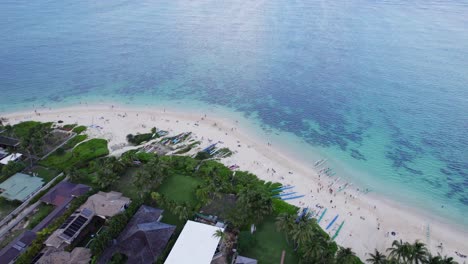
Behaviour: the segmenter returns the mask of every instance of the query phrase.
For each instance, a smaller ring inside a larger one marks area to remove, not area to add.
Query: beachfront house
[[[177,264],[181,263],[202,264],[210,263],[220,256],[217,251],[221,239],[213,235],[219,230],[224,231],[224,228],[192,221],[189,220],[185,225],[175,244],[167,258],[165,264]]]
[[[127,263],[141,264],[146,263],[154,263],[163,252],[168,242],[172,236],[176,228],[176,226],[171,225],[160,222],[164,210],[142,205],[129,222],[117,239],[113,241],[112,245],[104,251],[99,263],[108,263],[114,254],[121,254],[127,256]]]
[[[57,230],[55,230],[45,242],[44,244],[49,247],[52,247],[56,249],[64,249],[66,246],[71,244],[74,240],[92,219],[95,215],[93,211],[86,209],[79,210],[75,212],[69,217],[66,220]]]
[[[22,202],[26,200],[33,195],[42,187],[44,183],[43,179],[38,177],[32,176],[22,173],[17,173],[12,176],[0,184],[0,196],[5,198],[9,200],[17,200]]]
[[[122,194],[118,192],[99,192],[91,196],[90,196],[84,204],[74,213],[46,240],[45,245],[51,247],[58,249],[63,249],[63,247],[72,243],[92,220],[96,216],[102,219],[106,219],[122,212],[130,202],[129,198],[122,196]]]

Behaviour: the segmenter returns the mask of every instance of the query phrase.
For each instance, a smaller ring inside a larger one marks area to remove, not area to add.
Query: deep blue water
[[[2,0],[0,6],[0,112],[29,108],[40,105],[61,104],[97,98],[135,104],[156,104],[182,99],[228,107],[260,121],[263,128],[291,132],[310,144],[306,148],[312,148],[342,164],[340,173],[348,173],[357,181],[368,185],[372,190],[421,207],[467,224],[468,210],[468,1],[375,1],[361,0],[339,1],[293,1],[289,0],[251,1],[239,0],[217,1],[209,0],[191,1],[171,0],[149,1],[70,1]]]

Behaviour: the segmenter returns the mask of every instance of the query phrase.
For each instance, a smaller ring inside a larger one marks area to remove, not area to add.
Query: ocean
[[[268,1],[232,0],[224,1],[202,0],[111,1],[3,0],[0,4],[0,113],[46,106],[59,106],[88,102],[109,101],[136,106],[173,104],[200,109],[215,107],[242,114],[256,124],[259,130],[276,136],[278,140],[299,142],[294,152],[310,163],[325,157],[338,178],[344,177],[373,192],[455,222],[468,226],[468,2],[445,0],[378,1],[360,0],[336,1],[272,0]]]

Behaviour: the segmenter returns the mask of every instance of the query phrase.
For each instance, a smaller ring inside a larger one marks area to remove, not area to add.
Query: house
[[[27,230],[0,251],[0,263],[4,264],[8,264],[13,263],[20,254],[33,242],[36,237],[36,233],[31,231]]]
[[[86,264],[90,263],[92,255],[90,249],[81,247],[75,247],[71,252],[63,251],[56,251],[46,252],[38,259],[37,264],[61,264],[65,263],[70,264]]]
[[[167,258],[165,264],[177,264],[181,263],[202,264],[211,263],[220,242],[220,238],[213,236],[219,230],[224,231],[223,228],[205,224],[192,221],[187,221],[173,248],[172,249]]]
[[[45,218],[37,225],[33,229],[32,231],[38,232],[49,225],[53,221],[57,218],[61,216],[66,210],[71,201],[76,197],[81,196],[87,193],[91,188],[89,186],[81,184],[74,184],[66,181],[62,181],[52,188],[44,195],[40,199],[43,203],[55,205],[55,209]]]
[[[131,200],[118,192],[99,192],[89,197],[86,202],[63,223],[45,242],[44,244],[49,247],[53,247],[57,249],[63,249],[66,245],[70,244],[78,237],[81,232],[95,216],[106,219],[106,218],[111,217],[123,211],[130,202]],[[48,201],[52,203],[61,203],[62,199],[60,193],[60,189],[56,189],[56,191],[51,195],[45,198]],[[77,192],[85,191],[79,186],[75,186]],[[72,188],[68,185],[69,188]]]
[[[94,212],[98,216],[102,218],[106,218],[111,217],[123,211],[128,205],[132,201],[128,198],[123,196],[122,193],[112,191],[107,193],[101,191],[89,197],[87,200],[80,208],[84,209],[85,208],[90,210]]]
[[[15,200],[24,201],[26,200],[42,187],[44,183],[42,178],[36,177],[21,173],[17,173],[0,184],[0,196],[1,196],[9,200]]]
[[[44,243],[46,246],[51,247],[58,249],[62,249],[66,246],[72,243],[74,240],[92,219],[95,214],[92,210],[86,209],[79,210],[75,212],[69,217],[65,221],[58,229],[54,231]]]
[[[20,143],[21,142],[17,139],[9,137],[3,136],[0,135],[0,147],[5,148],[14,148],[19,147]]]
[[[163,210],[143,205],[139,209],[132,218],[119,236],[110,247],[105,250],[99,262],[100,263],[108,263],[114,254],[119,253],[127,256],[127,263],[154,263],[163,252],[167,244],[175,230],[176,226],[171,225],[160,222],[162,216]]]
[[[5,165],[6,165],[10,162],[15,162],[21,159],[22,155],[23,154],[18,153],[14,153],[12,154],[11,154],[7,156],[0,160],[0,164]]]
[[[68,203],[75,197],[83,195],[87,193],[91,189],[89,186],[81,184],[74,184],[67,181],[62,181],[51,189],[50,188],[49,192],[40,198],[41,201],[47,204],[51,204],[57,206],[61,206],[64,204]]]

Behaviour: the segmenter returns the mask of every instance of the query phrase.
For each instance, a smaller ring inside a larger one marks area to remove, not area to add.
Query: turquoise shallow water
[[[464,1],[279,1],[214,1],[210,0],[192,1],[171,0],[151,1],[81,1],[77,2],[6,0],[0,2],[0,111],[4,112],[46,105],[66,105],[82,101],[113,101],[137,105],[157,105],[170,104],[183,99],[196,108],[218,105],[244,114],[274,136],[277,132],[284,141],[305,142],[297,150],[305,160],[315,161],[314,152],[329,158],[338,176],[347,177],[373,191],[468,225],[468,89],[468,3]]]

